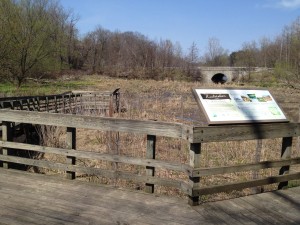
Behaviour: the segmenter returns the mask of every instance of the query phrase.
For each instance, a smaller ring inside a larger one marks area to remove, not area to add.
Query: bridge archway
[[[228,78],[225,74],[221,73],[216,73],[218,74],[213,75],[211,79],[213,83],[218,84],[223,84],[227,82]]]

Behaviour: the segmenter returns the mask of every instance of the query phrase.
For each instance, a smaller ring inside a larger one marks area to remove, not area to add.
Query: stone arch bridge
[[[250,72],[260,72],[269,70],[269,68],[261,67],[250,67],[252,68],[246,67],[198,67],[199,72],[200,70],[201,77],[203,82],[208,83],[212,83],[210,82],[217,83],[224,83],[233,81],[245,76]]]

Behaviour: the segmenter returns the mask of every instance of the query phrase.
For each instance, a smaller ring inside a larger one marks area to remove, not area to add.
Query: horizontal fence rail
[[[192,170],[191,176],[196,177],[210,176],[214,175],[230,173],[241,172],[257,170],[286,166],[300,164],[300,157],[296,157],[298,158],[269,161],[264,161],[256,163],[252,163],[240,165],[230,166],[221,167],[205,168],[196,168]]]
[[[81,99],[81,94],[74,94],[70,92],[62,94],[57,95],[39,96],[30,96],[18,97],[0,98],[0,109],[5,109],[22,110],[33,111],[56,112],[63,112],[65,113],[67,109],[70,110],[73,108],[77,107],[77,104],[80,105]]]
[[[178,163],[159,160],[155,159],[155,149],[156,143],[152,141],[157,136],[172,138],[187,138],[188,129],[185,125],[178,123],[174,123],[151,121],[134,120],[106,117],[87,116],[77,115],[61,114],[42,112],[12,110],[4,109],[0,111],[0,116],[3,122],[2,129],[5,134],[0,142],[3,153],[0,158],[6,168],[9,168],[11,163],[62,171],[66,172],[68,178],[74,179],[77,173],[91,175],[95,175],[111,179],[122,179],[132,181],[136,183],[144,183],[146,186],[145,192],[154,193],[154,185],[170,187],[176,188],[187,194],[190,192],[188,181],[159,177],[155,176],[155,169],[163,169],[181,172],[188,175],[192,169],[189,165]],[[76,132],[78,128],[97,130],[103,132],[120,132],[142,134],[147,135],[146,158],[138,158],[115,154],[99,153],[87,149],[83,150],[76,150]],[[66,148],[59,148],[14,142],[11,133],[8,129],[13,123],[55,126],[65,127],[67,131],[66,140]],[[88,167],[80,165],[76,165],[76,161],[81,159],[97,160],[101,160],[113,163],[119,163],[144,167],[146,175],[137,174],[127,171]],[[50,154],[55,154],[67,158],[64,163],[31,158],[23,158],[10,153],[16,150]]]
[[[78,173],[82,174],[97,175],[112,179],[118,178],[132,181],[136,183],[144,183],[146,192],[153,193],[156,185],[171,187],[177,188],[187,195],[191,206],[199,204],[202,195],[207,195],[222,192],[226,192],[277,183],[279,189],[285,188],[290,180],[300,179],[300,172],[290,173],[290,166],[300,164],[300,157],[291,158],[293,138],[300,136],[300,123],[280,123],[210,126],[199,127],[178,123],[137,120],[69,114],[58,114],[50,111],[57,106],[57,111],[66,112],[71,108],[82,107],[88,110],[96,110],[99,105],[106,105],[102,101],[107,102],[109,98],[115,101],[115,109],[119,110],[119,96],[106,93],[100,96],[96,93],[89,92],[85,93],[69,93],[60,98],[53,96],[56,100],[50,104],[48,95],[48,110],[40,110],[47,108],[47,98],[41,98],[27,101],[17,98],[1,102],[0,116],[2,123],[2,135],[0,160],[3,168],[10,168],[10,164],[14,163],[57,170],[65,171],[67,178],[74,179]],[[201,153],[203,144],[211,142],[243,141],[250,140],[273,139],[281,137],[281,158],[277,160],[271,160],[245,164],[219,167],[203,168],[201,164]],[[145,158],[130,157],[118,154],[98,153],[88,149],[82,150],[76,150],[77,130],[82,128],[105,132],[119,132],[141,134],[146,136]],[[66,147],[62,148],[37,145],[25,143],[18,143],[14,141],[14,124],[32,124],[36,126],[43,125],[64,127],[66,131]],[[185,140],[189,145],[189,162],[184,164],[156,159],[157,137],[163,137]],[[278,168],[278,175],[237,182],[206,186],[201,185],[201,177],[248,171],[256,171],[271,168]],[[77,161],[82,159],[95,160],[101,160],[116,164],[118,163],[143,167],[144,175],[134,173],[127,171],[89,167],[82,165],[78,165]],[[34,158],[24,158],[12,153],[17,150],[24,152],[28,151],[62,156],[67,160],[63,163]],[[186,178],[180,180],[155,176],[157,169],[177,171],[184,174]],[[69,100],[74,98],[81,99],[77,101]],[[27,110],[31,107],[39,110]]]
[[[272,123],[268,124],[260,124],[238,125],[225,125],[221,126],[199,127],[192,127],[193,131],[191,131],[193,134],[190,141],[194,143],[222,142],[229,141],[257,140],[258,139],[269,139],[287,137],[295,137],[300,136],[300,127],[298,123]]]
[[[286,182],[292,180],[300,179],[300,173],[295,173],[291,174],[281,175],[276,176],[272,176],[265,178],[248,181],[242,182],[224,184],[206,187],[197,188],[193,189],[191,195],[196,196],[198,196],[212,194],[223,192],[227,192],[235,190],[239,190],[247,188],[255,187],[272,184]]]
[[[108,131],[129,132],[163,136],[167,137],[182,138],[187,138],[187,131],[186,127],[179,123],[160,122],[154,121],[133,120],[116,118],[104,117],[89,116],[71,115],[63,114],[58,116],[58,115],[54,113],[32,112],[23,111],[7,110],[0,110],[0,117],[3,121],[7,121],[20,123],[24,123],[55,126],[71,127],[91,129],[95,129],[103,131]]]
[[[119,104],[120,96],[119,89],[114,90],[116,91],[111,92],[105,91],[107,92],[67,92],[62,94],[52,95],[38,96],[34,96],[12,97],[0,98],[0,109],[10,109],[17,110],[36,111],[44,112],[65,113],[71,113],[76,114],[83,111],[95,111],[100,112],[104,115],[107,114],[110,108],[115,111],[119,111]]]
[[[47,153],[51,153],[65,156],[82,158],[91,159],[103,160],[111,162],[123,163],[144,166],[149,166],[158,168],[162,168],[189,173],[192,169],[190,166],[182,164],[176,163],[171,163],[163,161],[151,159],[139,159],[125,156],[100,153],[93,152],[90,150],[85,151],[64,149],[62,148],[58,148],[42,146],[28,144],[11,142],[4,141],[0,141],[0,147],[4,148],[8,148],[31,151]]]

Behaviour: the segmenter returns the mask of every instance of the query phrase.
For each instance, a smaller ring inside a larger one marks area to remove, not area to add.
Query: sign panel
[[[288,121],[286,117],[268,90],[242,89],[193,89],[193,92],[197,101],[204,112],[209,124],[253,123],[262,122],[284,122]]]

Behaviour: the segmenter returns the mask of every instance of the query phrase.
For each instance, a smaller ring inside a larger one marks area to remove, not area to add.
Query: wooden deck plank
[[[9,224],[26,224],[30,224],[34,225],[41,224],[45,225],[47,224],[51,225],[60,224],[70,224],[72,223],[67,223],[67,221],[60,221],[53,219],[49,217],[45,217],[33,212],[28,212],[25,210],[21,210],[19,206],[18,209],[9,207],[6,206],[1,208],[0,216],[0,220],[5,222]]]
[[[1,170],[2,176],[5,176],[5,183],[11,183],[15,185],[26,186],[31,186],[35,187],[35,184],[40,186],[40,188],[47,185],[48,188],[61,188],[62,193],[65,191],[63,187],[68,184],[72,184],[68,188],[67,192],[71,191],[70,190],[75,192],[75,194],[79,192],[82,194],[82,188],[89,189],[86,191],[92,191],[96,186],[97,188],[102,187],[101,192],[95,192],[94,195],[100,195],[99,197],[119,198],[125,197],[127,192],[131,192],[131,197],[134,197],[131,200],[135,199],[140,200],[142,194],[144,199],[147,201],[155,201],[155,198],[151,195],[144,193],[127,190],[124,192],[119,190],[123,189],[113,188],[107,185],[100,185],[102,184],[89,183],[88,187],[86,182],[78,181],[68,181],[59,177],[55,176],[48,176],[38,174],[34,174],[32,177],[29,172],[28,176],[23,176],[25,172],[15,171],[13,172],[19,174],[18,179],[18,184],[15,183],[15,177],[11,176],[11,172],[9,171]],[[181,201],[177,198],[172,198],[160,196],[160,201],[172,204],[181,203]]]
[[[58,220],[66,223],[81,224],[89,224],[85,221],[96,221],[102,224],[113,224],[122,223],[123,218],[126,218],[126,222],[131,224],[131,220],[135,222],[139,221],[143,224],[157,224],[164,220],[172,224],[183,224],[166,218],[162,218],[158,216],[158,220],[156,217],[153,218],[146,215],[143,211],[138,215],[134,214],[130,214],[132,211],[123,212],[116,209],[112,209],[111,207],[101,206],[93,204],[85,203],[78,204],[78,202],[71,202],[75,204],[74,206],[70,206],[67,201],[58,199],[53,201],[49,207],[49,200],[44,203],[40,201],[45,201],[45,199],[39,199],[38,195],[35,200],[32,196],[28,195],[24,198],[22,195],[16,196],[13,197],[17,197],[17,201],[4,202],[8,205],[12,204],[12,208],[24,201],[23,206],[32,210],[33,211],[37,212],[38,216],[48,216],[53,217]],[[125,208],[126,208],[130,205],[127,204]],[[30,200],[27,200],[29,196]],[[124,208],[124,203],[122,207]],[[36,216],[35,214],[31,216]],[[0,198],[2,197],[0,194]],[[184,224],[186,224],[186,220]]]
[[[30,218],[35,218],[36,220],[40,219],[43,221],[47,221],[48,224],[89,224],[85,220],[81,215],[82,211],[69,209],[68,205],[61,204],[59,201],[53,200],[50,204],[42,199],[38,199],[33,199],[30,195],[25,197],[21,195],[11,195],[8,193],[2,192],[0,195],[1,201],[0,206],[2,210],[0,211],[11,210],[16,210],[19,204],[22,204],[22,209],[18,209],[18,214],[23,213],[21,214],[30,215]],[[110,223],[107,219],[102,221],[106,223]]]
[[[130,219],[136,221],[143,219],[143,223],[146,224],[145,219],[147,219],[147,224],[157,224],[159,221],[164,220],[168,221],[169,223],[172,222],[172,218],[165,218],[160,215],[156,215],[156,213],[149,211],[154,214],[161,220],[157,221],[156,217],[152,218],[147,216],[149,210],[145,211],[141,208],[136,208],[135,204],[131,204],[128,200],[127,204],[118,202],[118,206],[113,206],[107,201],[103,202],[101,198],[101,206],[97,205],[96,203],[91,201],[89,198],[78,201],[72,201],[73,207],[68,201],[64,199],[60,199],[61,196],[57,196],[59,198],[52,201],[53,207],[48,206],[49,202],[48,199],[54,199],[55,196],[47,196],[44,194],[42,200],[39,194],[27,193],[25,198],[22,192],[18,195],[14,195],[19,200],[12,205],[20,204],[20,202],[26,202],[25,206],[34,210],[41,210],[44,216],[51,215],[55,214],[55,217],[61,219],[71,216],[72,219],[78,217],[88,220],[92,218],[98,222],[99,222],[98,216],[99,214],[108,219],[116,224],[122,218],[126,218],[127,222]],[[130,212],[134,212],[136,211],[140,211],[139,215],[131,215]],[[80,222],[77,224],[85,224],[81,221],[74,220],[74,222]],[[6,194],[7,189],[1,191]],[[174,221],[173,220],[173,224],[181,224]],[[110,223],[107,220],[105,223],[106,224]],[[63,214],[59,213],[63,211]],[[38,206],[38,209],[35,207]],[[2,197],[0,194],[0,198]]]
[[[63,197],[67,199],[72,199],[72,203],[76,203],[77,207],[81,205],[82,203],[87,201],[86,193],[90,193],[95,190],[87,189],[82,185],[78,187],[73,185],[73,190],[69,188],[65,190],[61,190],[60,193],[56,193],[57,188],[43,185],[39,184],[39,193],[36,193],[34,188],[32,188],[33,193],[30,193],[31,184],[26,186],[26,192],[19,190],[21,187],[14,187],[14,184],[12,182],[8,187],[7,183],[1,184],[0,181],[0,185],[2,185],[2,192],[9,191],[16,192],[18,189],[20,194],[25,194],[33,199],[37,196],[42,193],[43,197],[52,198],[58,197],[59,198]],[[151,205],[151,202],[145,200],[141,202],[141,198],[137,201],[133,201],[130,199],[126,199],[126,192],[120,192],[124,195],[117,195],[119,194],[111,195],[109,192],[113,191],[115,194],[117,190],[108,189],[109,193],[104,189],[101,193],[97,193],[93,194],[93,198],[89,200],[89,204],[96,204],[99,198],[103,204],[104,203],[106,208],[111,208],[114,210],[118,210],[123,211],[126,213],[130,210],[146,210],[145,205]],[[185,209],[181,207],[180,209],[173,206],[173,210],[163,217],[169,217],[169,219],[173,219],[182,220],[182,218],[177,218],[177,212],[190,212],[189,208]],[[160,206],[154,206],[154,212],[157,208],[156,214],[160,214],[166,206],[171,203],[160,203]],[[122,208],[122,205],[127,205],[126,208]],[[111,202],[116,202],[119,204],[117,205]],[[141,194],[138,196],[147,196]],[[75,188],[78,190],[74,191],[74,189]],[[188,220],[189,218],[184,219]],[[24,182],[23,185],[24,188]]]
[[[210,212],[211,216],[215,216],[216,217],[223,222],[221,223],[224,224],[229,224],[227,225],[237,224],[239,223],[237,219],[233,217],[232,217],[227,214],[220,208],[217,205],[213,204],[205,204],[201,207],[203,207],[208,211]]]
[[[294,189],[295,188],[291,189],[285,190],[286,191],[283,193],[288,194],[290,195],[291,193],[294,197],[294,195],[299,196],[300,194],[300,188],[296,188]]]
[[[51,202],[52,205],[48,205],[49,202],[42,203],[41,201],[45,201],[45,199],[39,199],[38,195],[35,200],[32,196],[21,197],[23,195],[15,196],[17,197],[17,201],[5,202],[6,205],[12,204],[14,206],[23,202],[23,206],[33,211],[38,212],[32,215],[32,217],[41,216],[46,216],[52,217],[65,223],[61,224],[88,224],[87,220],[88,221],[95,221],[99,224],[115,224],[122,223],[122,218],[126,218],[126,222],[135,221],[135,222],[139,221],[144,224],[157,224],[162,220],[158,220],[155,218],[147,218],[147,216],[139,216],[128,214],[128,212],[123,213],[117,210],[112,210],[111,208],[101,207],[97,205],[91,205],[83,203],[70,206],[67,201],[62,200],[58,199]],[[181,224],[176,222],[168,221],[168,223],[177,224]],[[0,198],[2,197],[0,194]],[[28,201],[28,197],[30,198]],[[98,216],[101,215],[101,217]]]
[[[264,193],[266,194],[254,195],[248,196],[242,199],[252,205],[256,210],[256,214],[260,214],[267,215],[271,216],[275,220],[274,224],[299,224],[299,221],[298,223],[292,220],[284,214],[280,213],[279,213],[281,206],[281,205],[274,206],[272,203],[274,199],[271,199],[267,200],[265,196],[271,193]],[[296,213],[299,215],[300,212]],[[289,209],[284,209],[287,210]],[[299,220],[300,222],[300,217]]]
[[[72,202],[79,206],[82,202],[87,201],[86,198],[87,193],[92,193],[93,198],[89,202],[89,204],[96,204],[100,198],[103,205],[104,203],[106,208],[112,208],[112,210],[118,209],[127,213],[131,210],[135,210],[136,211],[144,209],[146,210],[148,205],[154,204],[156,200],[150,195],[144,195],[139,194],[140,198],[139,200],[134,192],[134,198],[130,199],[126,199],[127,193],[119,190],[112,189],[108,189],[110,192],[106,191],[107,188],[102,188],[100,193],[96,192],[91,188],[86,189],[79,182],[79,185],[72,185],[73,189],[69,188],[65,190],[63,187],[59,187],[61,193],[56,193],[54,197],[51,193],[55,193],[57,188],[55,186],[53,187],[44,184],[44,185],[38,183],[39,187],[39,194],[43,193],[43,196],[49,198],[53,197],[53,198],[62,196],[67,199],[73,199]],[[191,211],[187,206],[186,208],[178,207],[172,202],[160,202],[160,206],[155,206],[153,210],[157,210],[157,214],[161,212],[164,212],[163,208],[171,204],[174,206],[171,212],[167,214],[170,218],[177,219],[177,213],[187,213]],[[30,184],[25,187],[27,191],[26,195],[29,196],[28,191]],[[33,192],[32,198],[35,198],[36,192]],[[8,187],[5,189],[13,190],[13,187]],[[4,184],[2,188],[3,189],[8,184]],[[143,197],[147,197],[147,198],[152,200],[143,199]],[[116,202],[118,205],[113,204],[110,202]],[[127,205],[125,209],[121,207]],[[183,218],[178,218],[179,222]],[[15,188],[20,190],[20,187]],[[15,185],[12,182],[11,185]],[[34,187],[32,191],[35,191]],[[74,191],[75,187],[77,191]],[[24,180],[23,183],[24,186]],[[166,215],[163,216],[166,217]]]
[[[250,214],[244,211],[240,206],[236,204],[231,201],[218,201],[220,202],[215,202],[214,205],[218,206],[219,209],[225,212],[228,216],[233,217],[236,221],[237,219],[239,224],[251,225],[260,224],[261,221],[257,220],[257,218],[251,216],[251,214],[249,215]]]
[[[300,224],[300,187],[273,193],[265,193],[241,198],[208,203],[193,207],[189,206],[186,199],[173,198],[126,190],[115,188],[73,180],[68,180],[51,176],[23,172],[19,171],[0,169],[0,225],[13,224],[31,224],[35,225],[46,224],[130,224],[171,224],[175,225],[186,224],[280,224]]]
[[[261,195],[255,196],[259,199],[261,199],[261,201],[268,202],[267,207],[271,210],[276,211],[276,212],[287,220],[293,221],[295,224],[299,224],[300,222],[298,214],[300,213],[300,205],[298,204],[299,205],[292,204],[292,202],[288,199],[280,195],[281,191],[276,193],[270,193],[267,195]]]
[[[227,224],[226,222],[214,215],[212,211],[205,209],[207,208],[201,207],[193,207],[193,209],[205,219],[205,223],[202,224],[214,224],[223,225]]]
[[[255,217],[260,221],[262,221],[263,222],[258,224],[272,225],[277,224],[283,224],[277,219],[276,219],[272,216],[268,214],[264,213],[261,211],[260,211],[255,207],[248,202],[246,201],[242,198],[236,198],[236,199],[231,200],[237,204],[245,210],[247,210],[251,215],[251,217]]]
[[[182,207],[182,204],[178,205],[167,202],[161,202],[152,195],[143,194],[139,193],[140,198],[139,201],[135,192],[134,197],[135,201],[131,201],[131,194],[127,192],[108,188],[104,188],[94,185],[87,185],[80,182],[76,182],[64,180],[64,187],[60,181],[55,188],[55,183],[49,182],[42,183],[33,179],[31,180],[32,175],[26,174],[26,176],[21,177],[21,181],[17,181],[23,185],[17,185],[13,183],[14,178],[6,178],[6,182],[1,182],[0,180],[1,191],[6,194],[17,192],[16,195],[18,199],[22,199],[23,196],[37,201],[40,200],[47,201],[52,198],[55,204],[65,204],[66,208],[69,200],[73,204],[69,207],[73,207],[75,211],[81,212],[86,208],[91,207],[96,208],[95,214],[105,214],[105,213],[113,215],[122,214],[121,217],[127,220],[137,221],[140,220],[146,225],[145,218],[148,224],[157,224],[161,221],[167,221],[172,224],[197,224],[196,222],[199,216],[193,216],[193,210],[188,206]],[[131,212],[137,215],[130,218]],[[38,186],[38,191],[34,188],[34,184]],[[145,197],[153,200],[142,199]],[[99,190],[95,192],[95,186]],[[27,182],[24,177],[28,176]],[[39,177],[47,177],[45,176],[41,176],[33,175]]]

